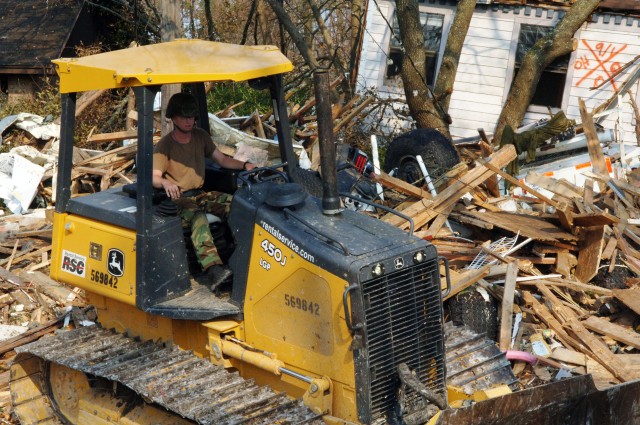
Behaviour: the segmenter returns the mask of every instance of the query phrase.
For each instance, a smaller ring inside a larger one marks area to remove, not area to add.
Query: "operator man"
[[[153,186],[166,192],[167,196],[177,204],[179,213],[184,225],[191,227],[191,237],[199,264],[209,277],[212,291],[232,276],[231,270],[223,264],[214,244],[206,214],[196,203],[196,196],[200,194],[205,174],[205,158],[210,158],[222,167],[230,169],[250,170],[256,168],[254,164],[237,160],[227,156],[218,149],[207,132],[194,126],[198,110],[197,100],[191,95],[186,93],[177,93],[170,98],[165,115],[172,120],[173,130],[161,138],[155,147],[153,159]]]

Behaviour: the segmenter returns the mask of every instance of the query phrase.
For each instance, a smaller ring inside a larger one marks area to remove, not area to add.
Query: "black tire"
[[[412,184],[423,185],[424,177],[415,155],[420,155],[431,178],[435,182],[444,174],[460,162],[458,153],[450,140],[434,129],[416,129],[395,138],[387,147],[384,166],[384,171],[388,173],[395,168],[399,169],[395,176]]]
[[[465,325],[477,333],[485,333],[488,339],[496,341],[498,336],[498,302],[492,297],[488,303],[478,291],[471,289],[471,290],[463,292],[453,297],[448,301],[451,318],[454,324],[458,326]]]

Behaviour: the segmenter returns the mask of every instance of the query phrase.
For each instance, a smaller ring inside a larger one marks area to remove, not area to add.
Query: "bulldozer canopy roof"
[[[242,81],[287,72],[293,69],[292,63],[274,46],[245,46],[199,40],[180,39],[168,42],[130,48],[77,58],[63,58],[54,60],[60,80],[60,93],[138,86],[209,81]]]

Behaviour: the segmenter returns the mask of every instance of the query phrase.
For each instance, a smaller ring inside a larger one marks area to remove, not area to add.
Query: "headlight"
[[[375,265],[374,265],[372,269],[372,275],[376,276],[378,277],[383,275],[384,273],[384,268],[383,264],[379,263]]]

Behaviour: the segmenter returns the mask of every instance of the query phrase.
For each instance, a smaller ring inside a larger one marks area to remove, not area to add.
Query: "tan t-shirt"
[[[177,142],[172,138],[171,133],[164,136],[155,146],[153,158],[153,169],[162,171],[164,177],[178,185],[183,191],[200,188],[204,184],[205,168],[205,158],[211,157],[216,147],[208,133],[200,128],[194,128],[189,143],[183,144]]]

